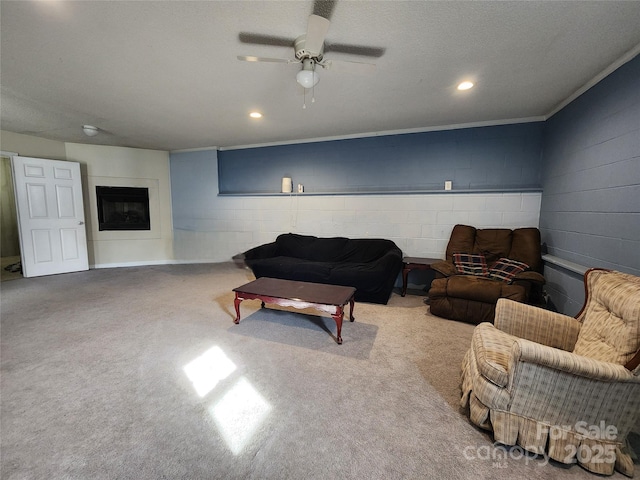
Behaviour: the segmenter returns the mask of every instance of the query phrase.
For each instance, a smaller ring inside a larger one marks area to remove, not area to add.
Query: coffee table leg
[[[240,320],[240,313],[239,306],[242,300],[241,298],[238,298],[238,295],[236,291],[235,297],[234,304],[236,312],[236,318],[234,321],[235,324],[238,324]]]
[[[354,298],[353,296],[350,300],[350,320],[352,323],[355,319],[353,315],[354,305]]]
[[[336,340],[338,344],[342,344],[341,330],[343,321],[344,311],[342,306],[337,306],[336,311],[332,316],[336,324],[337,328],[337,333]]]

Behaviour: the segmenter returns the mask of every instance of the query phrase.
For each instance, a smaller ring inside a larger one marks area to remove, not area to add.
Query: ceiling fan
[[[274,46],[293,46],[295,55],[293,59],[250,56],[237,56],[238,60],[253,62],[270,62],[291,64],[296,63],[302,64],[302,68],[296,76],[296,80],[305,90],[314,87],[319,81],[319,76],[316,70],[316,65],[326,69],[342,67],[356,68],[363,71],[371,71],[375,69],[375,64],[363,62],[329,60],[324,57],[325,52],[331,51],[378,58],[384,54],[385,48],[343,44],[332,44],[325,41],[325,37],[329,29],[330,21],[319,15],[313,14],[309,16],[306,33],[293,40],[289,38],[241,32],[238,39],[243,43],[247,43]]]

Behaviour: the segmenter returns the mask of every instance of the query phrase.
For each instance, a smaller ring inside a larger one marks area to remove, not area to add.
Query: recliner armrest
[[[494,324],[496,328],[516,337],[526,339],[544,345],[567,351],[572,351],[577,340],[582,324],[574,318],[527,304],[512,301],[508,299],[501,298],[497,302],[496,306]]]
[[[522,281],[527,281],[541,284],[542,285],[546,283],[546,281],[543,275],[539,273],[534,271],[529,270],[527,271],[521,272],[514,276],[513,282]]]
[[[431,269],[441,274],[446,277],[452,276],[457,274],[457,271],[453,263],[445,260],[441,261],[435,262],[431,264]]]

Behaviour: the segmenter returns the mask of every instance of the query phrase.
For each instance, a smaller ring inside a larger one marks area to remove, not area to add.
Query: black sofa
[[[383,304],[387,303],[402,265],[402,252],[393,241],[382,239],[350,239],[342,237],[324,238],[289,233],[279,235],[274,242],[262,245],[249,250],[240,256],[257,277],[267,277],[356,287],[355,301]]]

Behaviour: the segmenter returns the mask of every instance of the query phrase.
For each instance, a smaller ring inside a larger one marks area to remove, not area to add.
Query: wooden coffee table
[[[235,295],[234,304],[236,312],[235,324],[239,324],[240,318],[239,305],[243,299],[258,299],[262,301],[262,308],[268,303],[299,308],[312,308],[329,313],[335,321],[337,328],[336,342],[342,344],[341,330],[344,314],[344,307],[348,302],[350,306],[350,321],[353,322],[354,296],[356,289],[352,287],[322,284],[316,283],[286,280],[262,277],[234,289]]]

